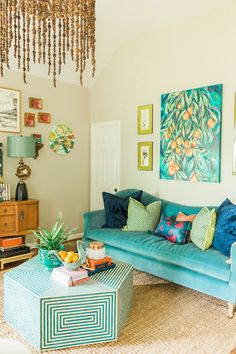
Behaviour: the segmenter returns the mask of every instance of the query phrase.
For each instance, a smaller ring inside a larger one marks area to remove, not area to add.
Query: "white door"
[[[91,126],[91,174],[90,181],[91,185],[90,192],[90,209],[94,210],[103,208],[102,191],[113,193],[119,190],[120,178],[120,121],[113,121],[111,122],[93,123]]]

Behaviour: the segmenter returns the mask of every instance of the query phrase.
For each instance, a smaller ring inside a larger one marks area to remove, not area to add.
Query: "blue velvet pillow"
[[[236,240],[236,206],[227,198],[219,207],[217,212],[217,216],[216,227],[213,242],[213,247],[226,256],[230,257],[230,252],[231,246]]]
[[[127,223],[128,214],[127,216],[128,209],[129,199],[131,196],[132,198],[137,200],[137,201],[141,202],[142,192],[144,191],[140,190],[124,198],[105,192],[102,193],[103,197],[105,212],[106,224],[102,226],[104,227],[102,228],[123,228]]]
[[[154,233],[155,234],[157,235],[165,238],[173,243],[179,244],[183,244],[186,243],[189,236],[192,223],[188,221],[180,222],[181,221],[176,221],[172,219],[163,213],[162,213],[160,221]]]

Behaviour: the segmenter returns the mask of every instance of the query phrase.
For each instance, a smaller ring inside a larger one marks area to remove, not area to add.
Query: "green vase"
[[[58,267],[61,265],[61,261],[58,258],[55,253],[53,253],[54,251],[45,250],[43,249],[39,249],[39,255],[41,264],[49,271],[50,271],[54,270],[52,269]],[[57,252],[56,250],[55,252]]]

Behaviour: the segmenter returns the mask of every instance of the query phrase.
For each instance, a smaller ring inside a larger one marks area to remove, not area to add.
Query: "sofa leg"
[[[234,314],[235,304],[229,303],[228,304],[228,316],[229,318],[233,318]]]

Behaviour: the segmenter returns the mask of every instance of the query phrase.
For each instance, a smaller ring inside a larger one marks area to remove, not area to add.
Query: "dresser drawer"
[[[15,213],[15,207],[13,206],[0,206],[0,216],[7,215],[14,215]]]
[[[13,216],[0,216],[0,233],[2,233],[8,231],[14,231],[15,229],[15,217]]]

